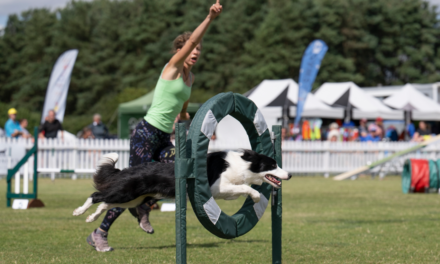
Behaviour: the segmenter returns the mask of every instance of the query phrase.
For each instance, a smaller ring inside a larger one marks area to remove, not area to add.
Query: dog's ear
[[[256,159],[255,158],[257,153],[251,150],[245,149],[241,149],[241,150],[243,153],[241,157],[242,159],[246,161],[251,162]]]

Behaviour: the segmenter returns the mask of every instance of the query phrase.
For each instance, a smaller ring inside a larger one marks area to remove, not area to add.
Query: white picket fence
[[[283,150],[283,168],[297,175],[327,175],[348,171],[386,157],[394,153],[415,145],[410,142],[382,142],[374,143],[344,142],[306,142],[284,141],[282,146]],[[43,139],[39,140],[38,163],[38,170],[42,172],[49,172],[57,169],[70,170],[95,170],[99,158],[106,153],[115,152],[119,153],[119,160],[115,167],[122,169],[128,167],[129,159],[129,140],[84,140],[64,141]],[[403,161],[408,158],[440,159],[440,143],[431,145],[421,150],[408,154],[393,161],[380,168],[395,174],[401,172]],[[18,160],[13,160],[7,155],[11,152],[11,148],[22,147],[29,149],[34,145],[30,140],[21,140],[0,138],[0,166],[14,165]],[[209,151],[230,150],[236,150],[242,148],[249,148],[249,142],[217,141],[210,142]],[[33,158],[28,165],[32,169]]]

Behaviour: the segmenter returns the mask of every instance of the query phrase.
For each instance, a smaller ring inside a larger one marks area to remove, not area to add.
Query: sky
[[[10,14],[16,13],[20,13],[23,11],[33,8],[45,8],[43,7],[54,9],[65,6],[71,0],[0,0],[0,28],[2,28],[6,25],[8,16]],[[426,0],[435,5],[440,6],[440,0]],[[91,0],[84,0],[89,1]],[[386,1],[388,0],[383,0]]]

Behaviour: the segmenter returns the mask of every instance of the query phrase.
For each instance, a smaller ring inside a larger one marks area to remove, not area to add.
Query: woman
[[[213,19],[217,17],[222,11],[222,7],[218,1],[210,7],[209,14],[205,20],[201,23],[193,33],[186,32],[175,39],[173,44],[175,54],[165,66],[158,81],[156,86],[152,105],[144,119],[136,127],[132,134],[130,142],[130,157],[129,166],[135,166],[145,162],[150,162],[153,160],[165,162],[167,161],[164,154],[169,151],[171,146],[170,137],[173,127],[174,120],[177,115],[182,120],[189,120],[189,115],[186,111],[188,104],[192,85],[194,81],[194,76],[191,72],[192,68],[199,59],[201,52],[201,40]],[[108,211],[100,227],[92,232],[87,239],[88,243],[96,248],[97,251],[104,252],[114,250],[108,245],[107,238],[108,230],[112,224],[124,210],[120,208],[114,208]],[[135,209],[139,215],[139,224],[142,229],[150,234],[154,232],[148,220],[149,207],[144,205]],[[156,202],[152,199],[151,203]]]

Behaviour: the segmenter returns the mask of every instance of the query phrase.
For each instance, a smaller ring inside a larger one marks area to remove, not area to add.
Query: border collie
[[[96,190],[86,201],[84,205],[74,210],[73,215],[77,216],[83,214],[95,203],[101,203],[95,212],[87,217],[86,222],[93,222],[105,211],[114,207],[129,208],[134,208],[146,202],[154,202],[160,199],[175,198],[175,186],[174,163],[162,163],[156,162],[146,163],[121,170],[114,168],[119,156],[115,153],[105,154],[100,160],[96,173],[93,178]],[[229,200],[236,199],[242,195],[251,197],[256,204],[260,199],[260,193],[249,186],[253,184],[260,185],[265,182],[276,188],[281,188],[281,180],[287,180],[291,178],[290,174],[279,167],[274,159],[257,153],[251,150],[244,150],[240,152],[215,152],[207,155],[207,167],[208,181],[214,198]]]

